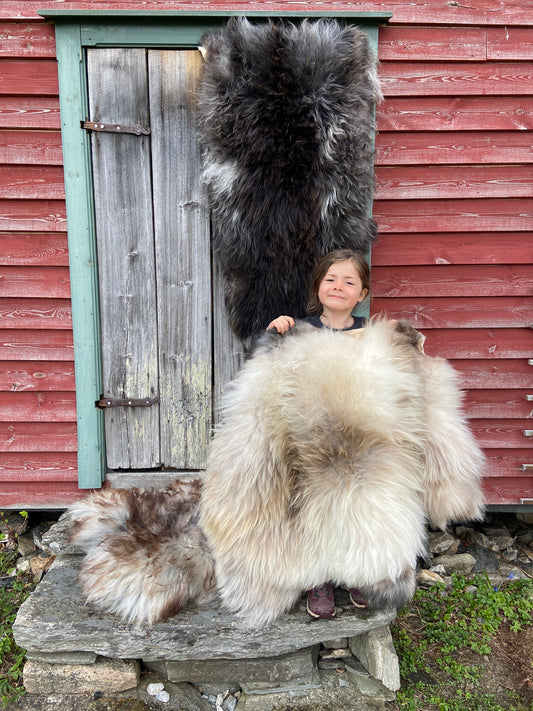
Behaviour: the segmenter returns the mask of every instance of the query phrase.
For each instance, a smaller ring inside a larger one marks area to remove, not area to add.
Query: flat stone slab
[[[105,657],[152,661],[167,660],[244,659],[277,656],[340,637],[352,637],[389,624],[396,616],[396,608],[376,611],[358,610],[350,604],[347,593],[336,589],[337,617],[330,620],[311,620],[306,612],[304,599],[298,602],[292,610],[269,625],[261,628],[249,628],[232,613],[222,608],[218,600],[203,606],[188,606],[170,620],[149,627],[123,623],[115,615],[103,613],[100,609],[84,601],[76,579],[82,559],[78,556],[60,556],[20,609],[13,627],[16,643],[28,651],[28,658],[41,653],[92,652]]]

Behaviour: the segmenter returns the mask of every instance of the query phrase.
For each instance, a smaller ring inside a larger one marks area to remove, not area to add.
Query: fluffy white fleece
[[[396,322],[374,322],[358,332],[338,333],[303,325],[286,337],[269,336],[232,385],[225,402],[225,417],[214,438],[202,491],[201,522],[215,557],[217,583],[225,605],[256,625],[266,623],[291,607],[302,591],[330,579],[336,584],[360,588],[373,606],[401,604],[413,595],[416,557],[424,552],[426,518],[435,526],[444,527],[449,520],[480,518],[483,508],[480,484],[483,456],[465,423],[456,373],[445,360],[428,358],[422,351],[420,334]]]

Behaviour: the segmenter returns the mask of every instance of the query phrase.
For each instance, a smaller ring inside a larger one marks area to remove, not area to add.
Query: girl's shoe
[[[308,590],[307,595],[307,610],[310,616],[316,619],[331,619],[336,615],[334,599],[333,588],[332,582],[327,582],[323,584]]]
[[[367,601],[362,594],[357,588],[348,588],[351,603],[356,607],[362,609],[367,609],[369,606]]]

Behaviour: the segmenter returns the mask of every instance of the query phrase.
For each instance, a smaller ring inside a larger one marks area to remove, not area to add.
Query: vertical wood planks
[[[153,186],[157,291],[157,319],[159,332],[161,441],[161,461],[164,466],[179,469],[200,469],[205,467],[211,422],[212,349],[211,344],[211,272],[209,214],[205,191],[200,181],[200,156],[197,144],[194,110],[196,88],[201,68],[201,57],[198,51],[153,51],[149,52],[150,97],[152,125]]]
[[[155,270],[151,192],[150,143],[149,136],[121,135],[106,133],[92,133],[92,146],[102,325],[103,396],[113,398],[133,398],[152,397],[158,394],[158,383]],[[88,51],[90,120],[128,125],[149,126],[147,86],[146,53],[144,49],[100,49]],[[112,408],[105,412],[107,460],[109,468],[154,467],[159,461],[158,405],[148,408]]]

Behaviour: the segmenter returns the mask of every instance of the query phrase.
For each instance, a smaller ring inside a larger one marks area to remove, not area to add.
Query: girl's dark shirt
[[[358,329],[364,327],[366,324],[366,318],[357,316],[353,316],[354,322],[350,327],[343,329],[333,329],[331,330],[345,331],[349,331]],[[321,321],[319,316],[315,315],[306,317],[303,320],[317,328],[327,328]]]

